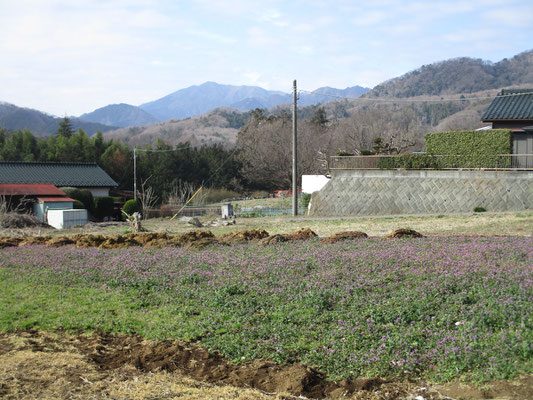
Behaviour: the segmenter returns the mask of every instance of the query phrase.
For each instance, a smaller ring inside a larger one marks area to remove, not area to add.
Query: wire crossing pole
[[[134,146],[133,157],[133,165],[134,183],[134,200],[137,201],[137,190],[136,171],[136,146]]]
[[[298,213],[298,182],[297,159],[297,82],[295,79],[293,82],[293,102],[292,125],[292,151],[293,155],[292,166],[292,215],[297,217]]]

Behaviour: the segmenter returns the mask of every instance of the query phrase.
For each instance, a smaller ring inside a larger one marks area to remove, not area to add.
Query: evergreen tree
[[[71,137],[74,132],[72,126],[71,122],[69,118],[65,116],[62,120],[58,123],[59,127],[56,132],[56,135],[68,139]]]

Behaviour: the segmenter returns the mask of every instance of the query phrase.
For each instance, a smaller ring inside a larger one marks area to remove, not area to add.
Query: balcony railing
[[[503,170],[533,170],[533,154],[510,154],[481,156],[461,155],[433,155],[422,153],[414,153],[416,154],[398,155],[381,155],[359,156],[333,156],[330,160],[330,170],[347,169],[459,169],[480,169]]]

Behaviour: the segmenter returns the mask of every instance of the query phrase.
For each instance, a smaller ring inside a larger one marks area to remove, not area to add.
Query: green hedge
[[[102,219],[106,217],[112,217],[114,213],[114,198],[107,196],[99,196],[94,198],[95,209],[94,213],[97,218]]]
[[[92,193],[87,189],[82,189],[71,187],[63,187],[59,189],[67,194],[67,196],[75,200],[79,200],[89,212],[94,213],[94,201]]]
[[[414,169],[474,168],[511,168],[511,157],[504,157],[500,155],[512,154],[512,135],[510,130],[486,130],[484,131],[458,131],[429,133],[425,138],[427,154],[413,154],[380,158],[378,162],[379,169],[395,169],[399,168]]]
[[[510,130],[484,130],[482,131],[462,131],[440,132],[431,133],[425,136],[426,148],[428,154],[453,156],[462,156],[460,157],[445,157],[439,160],[440,168],[506,168],[511,166],[509,157],[498,157],[499,154],[512,154],[512,135]]]

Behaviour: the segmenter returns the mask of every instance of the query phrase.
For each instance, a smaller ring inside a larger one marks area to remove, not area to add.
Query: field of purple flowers
[[[460,377],[480,381],[496,378],[509,378],[531,369],[533,352],[533,238],[515,237],[466,238],[449,237],[398,240],[370,239],[326,245],[314,240],[263,248],[250,245],[211,248],[201,252],[171,248],[157,249],[135,248],[108,250],[69,247],[55,248],[34,246],[0,249],[0,330],[33,327],[42,328],[95,329],[138,333],[150,338],[193,340],[236,361],[265,358],[281,362],[300,361],[328,373],[331,378],[354,376],[424,376],[438,381]]]

